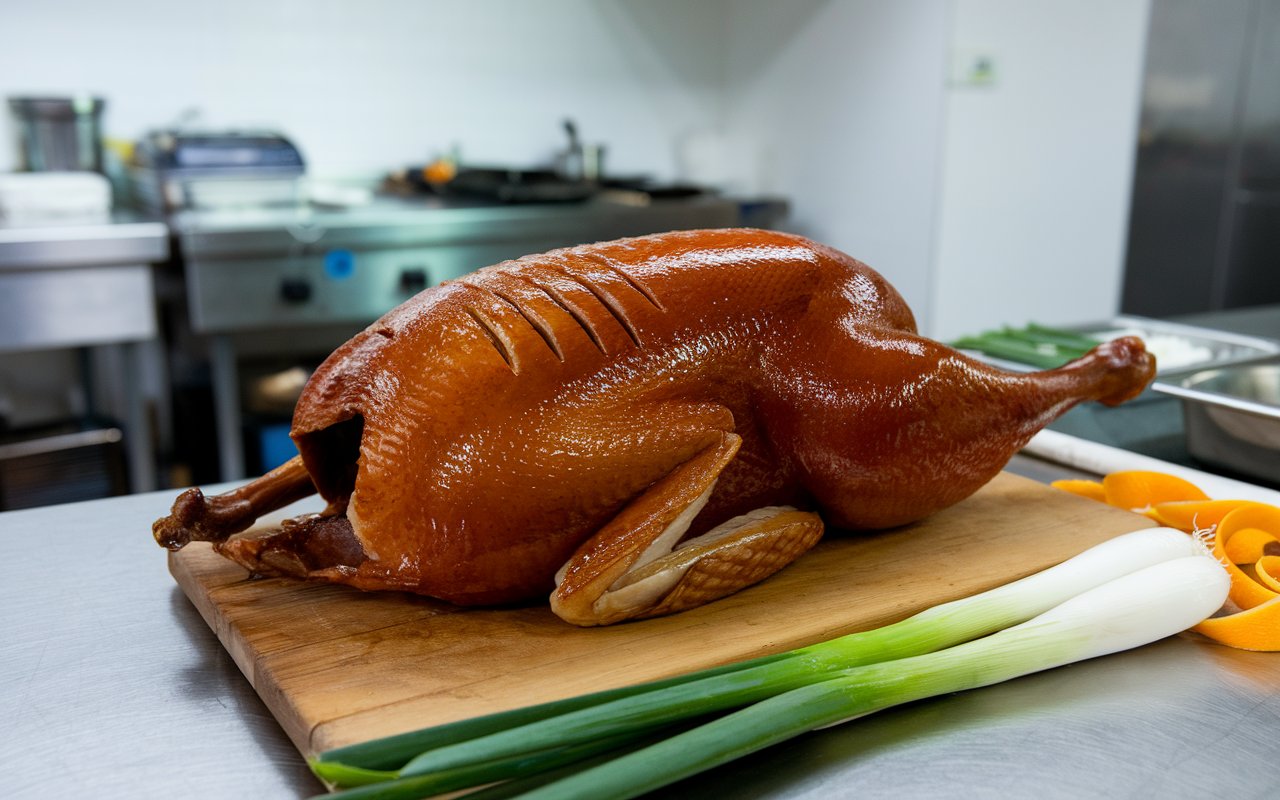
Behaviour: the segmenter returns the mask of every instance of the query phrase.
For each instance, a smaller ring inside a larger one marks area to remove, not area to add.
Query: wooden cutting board
[[[1145,518],[1004,473],[963,503],[907,528],[868,536],[832,536],[785,570],[762,583],[706,607],[665,618],[592,629],[575,628],[554,617],[545,606],[497,610],[464,610],[419,597],[273,579],[248,579],[244,570],[214,554],[207,544],[194,544],[170,556],[171,572],[302,753],[308,756],[334,747],[448,721],[647,680],[788,649],[900,619],[932,605],[965,596],[1031,574],[1112,536],[1153,524]]]

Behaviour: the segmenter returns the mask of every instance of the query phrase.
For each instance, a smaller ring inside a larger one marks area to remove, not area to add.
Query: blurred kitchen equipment
[[[575,122],[567,118],[562,124],[568,139],[567,149],[558,156],[557,170],[563,179],[573,182],[599,183],[604,177],[604,167],[605,147],[599,144],[587,145],[582,142]]]
[[[584,145],[582,151],[582,176],[585,181],[595,183],[603,180],[606,149],[603,145]]]
[[[582,145],[578,134],[576,125],[572,120],[566,119],[563,123],[563,127],[568,139],[567,149],[561,153],[557,160],[557,170],[561,176],[567,180],[574,181],[582,180],[584,171]]]
[[[161,213],[193,208],[212,209],[297,204],[304,199],[302,180],[305,173],[305,162],[299,149],[281,133],[265,131],[198,132],[166,130],[151,132],[138,143],[130,169],[131,184],[137,200],[147,210]]]
[[[249,411],[260,414],[274,414],[291,416],[304,387],[311,375],[311,371],[300,366],[293,366],[286,369],[270,373],[249,382],[245,406]]]
[[[111,210],[112,200],[110,183],[102,174],[91,172],[32,172],[0,174],[0,219],[14,224],[52,219],[80,218],[105,215]]]
[[[105,103],[104,99],[92,97],[10,97],[8,103],[16,132],[21,169],[28,171],[64,171],[85,170],[102,172],[103,168],[101,118]]]
[[[390,175],[388,183],[389,188],[403,192],[424,192],[451,198],[486,200],[507,204],[575,203],[586,200],[597,194],[599,187],[587,182],[566,180],[559,172],[551,170],[502,167],[469,167],[459,168],[445,180],[432,180],[431,173],[439,162],[423,167],[413,167]]]
[[[1258,478],[1272,484],[1280,484],[1280,363],[1229,366],[1197,373],[1175,383],[1156,382],[1152,389],[1182,398],[1188,450],[1191,455],[1206,462]]]
[[[181,253],[186,303],[171,310],[176,328],[207,340],[218,443],[218,467],[223,480],[239,479],[246,474],[242,380],[254,359],[323,356],[363,327],[419,291],[489,264],[559,247],[668,230],[740,225],[740,203],[728,199],[701,197],[633,207],[604,202],[564,203],[501,203],[433,196],[382,197],[365,206],[346,209],[277,207],[235,211],[191,209],[171,214],[169,221]],[[785,204],[778,203],[778,217],[785,213]],[[322,336],[340,332],[330,343]]]
[[[1123,312],[1159,317],[1280,302],[1280,280],[1276,280],[1275,265],[1280,253],[1280,92],[1275,91],[1275,77],[1280,67],[1280,3],[1257,0],[1222,0],[1210,4],[1194,0],[1155,0],[1150,5],[1149,30],[1129,222],[1128,243],[1121,306]]]
[[[676,151],[677,174],[683,183],[723,188],[734,180],[736,170],[731,158],[732,148],[724,136],[715,131],[704,130],[688,133],[677,142]]]
[[[312,372],[314,361],[307,367],[295,365],[282,369],[272,369],[269,373],[253,376],[254,368],[247,365],[242,371],[246,377],[242,408],[244,413],[243,420],[244,443],[249,448],[246,454],[248,462],[254,466],[254,471],[266,472],[279,466],[298,453],[290,435],[292,414],[295,406]]]
[[[31,437],[39,438],[39,431],[27,431],[21,451],[1,450],[21,462],[0,467],[8,493],[18,484],[36,487],[40,481],[27,479],[12,471],[21,467],[22,475],[55,474],[65,460],[67,475],[91,472],[81,455],[97,451],[98,475],[114,474],[114,461],[98,450],[123,447],[127,457],[130,487],[135,491],[155,489],[155,463],[151,419],[141,376],[158,371],[153,359],[157,329],[152,264],[167,260],[169,233],[163,223],[117,212],[103,219],[58,220],[24,224],[0,223],[0,354],[89,347],[103,359],[101,366],[117,376],[123,395],[115,410],[122,419],[123,441],[69,445],[32,452]],[[80,379],[90,406],[84,412],[91,417],[95,367],[86,350]],[[74,421],[75,433],[104,426],[97,421],[83,419]],[[85,499],[83,492],[68,499]]]
[[[1128,336],[1136,336],[1142,339],[1157,359],[1158,374],[1162,376],[1263,360],[1280,354],[1280,343],[1268,339],[1144,317],[1126,315],[1117,317],[1107,322],[1074,327],[1075,331],[1102,341]]]
[[[1104,321],[1079,325],[1064,326],[1062,330],[1101,342],[1125,336],[1138,336],[1157,359],[1157,373],[1160,377],[1265,360],[1280,355],[1280,343],[1267,339],[1144,317],[1123,315]],[[962,347],[983,360],[1005,369],[1016,371],[1028,371],[1037,367]]]
[[[127,493],[128,483],[122,430],[104,425],[83,427],[72,424],[0,436],[0,510],[12,510],[107,497]]]
[[[526,170],[491,168],[468,168],[462,170],[445,186],[447,193],[493,199],[506,203],[578,202],[589,198],[597,191],[592,185],[579,181],[566,181],[556,173],[548,170]]]

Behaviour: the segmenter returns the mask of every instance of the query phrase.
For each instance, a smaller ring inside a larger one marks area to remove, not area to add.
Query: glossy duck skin
[[[339,348],[312,377],[296,409],[293,431],[302,459],[220,499],[189,491],[156,526],[157,539],[171,548],[202,538],[252,570],[333,581],[368,589],[408,590],[467,605],[522,602],[552,591],[556,613],[582,625],[680,610],[761,579],[814,544],[826,524],[840,529],[875,529],[905,524],[960,501],[988,482],[1035,432],[1081,400],[1120,403],[1140,393],[1154,375],[1154,361],[1136,339],[1117,340],[1058,370],[1027,374],[1002,373],[915,333],[913,316],[898,293],[875,271],[845,255],[796,236],[752,229],[673,233],[567,249],[500,264],[421,293]],[[229,536],[312,487],[331,503],[326,514],[264,534]],[[634,599],[623,592],[638,568],[663,572],[674,538],[706,532],[729,520],[712,546],[684,550],[686,564]]]

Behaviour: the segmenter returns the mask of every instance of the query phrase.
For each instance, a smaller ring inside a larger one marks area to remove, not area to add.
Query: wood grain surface
[[[172,573],[303,755],[394,733],[505,709],[658,678],[787,649],[894,621],[933,605],[984,590],[1045,568],[1112,536],[1153,524],[1145,518],[1085,500],[1006,472],[963,503],[909,527],[870,536],[832,535],[793,565],[763,583],[705,607],[665,618],[592,629],[573,628],[552,615],[545,605],[513,609],[460,609],[424,598],[398,593],[365,593],[345,587],[307,584],[284,579],[249,579],[244,570],[214,554],[207,544],[193,544],[169,557]]]

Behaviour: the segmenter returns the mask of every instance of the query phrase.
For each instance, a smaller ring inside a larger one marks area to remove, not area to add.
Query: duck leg
[[[188,489],[175,500],[169,515],[153,523],[153,533],[157,542],[170,550],[178,550],[192,541],[222,542],[233,534],[245,530],[261,516],[309,496],[317,491],[300,456],[296,456],[288,462],[246,485],[221,495],[206,497],[199,488]]]
[[[1154,377],[1155,362],[1138,339],[1122,338],[1100,345],[1083,357],[1058,369],[1029,373],[1010,373],[985,365],[943,345],[906,332],[882,331],[829,343],[827,361],[805,364],[806,353],[796,352],[778,363],[778,394],[785,402],[766,408],[773,442],[803,468],[805,484],[821,506],[826,522],[836,528],[877,529],[906,524],[957,503],[986,484],[1035,433],[1078,403],[1094,400],[1111,406],[1137,396]]]
[[[256,530],[215,542],[213,546],[217,553],[242,566],[254,575],[291,577],[305,579],[340,581],[362,588],[355,571],[368,557],[362,542],[355,535],[350,521],[343,515],[308,514],[283,521],[279,527]]]
[[[713,491],[717,477],[736,454],[742,438],[732,433],[721,433],[719,439],[653,485],[582,546],[558,573],[550,604],[557,615],[574,624],[589,626],[667,614],[701,605],[752,585],[786,566],[818,541],[824,528],[818,515],[784,507],[770,507],[730,520],[707,533],[675,547]]]

